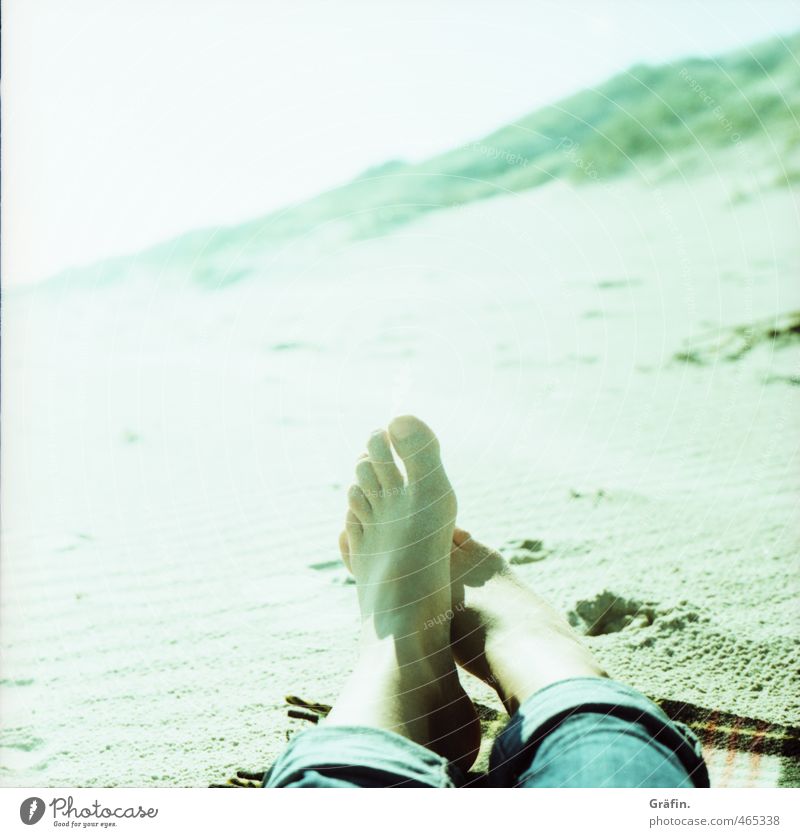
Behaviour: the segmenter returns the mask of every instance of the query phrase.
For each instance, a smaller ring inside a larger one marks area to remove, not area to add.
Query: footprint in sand
[[[596,284],[597,289],[605,290],[622,289],[640,285],[642,284],[642,280],[638,278],[633,278],[624,277],[620,278],[609,278],[598,281]]]
[[[645,603],[621,597],[610,591],[604,591],[591,599],[579,601],[568,615],[568,621],[576,630],[587,636],[596,636],[618,632],[628,628],[646,628],[653,624],[658,611],[653,603]]]
[[[520,565],[532,563],[544,560],[550,554],[550,550],[545,550],[543,543],[540,539],[519,539],[508,541],[499,549],[508,562],[513,565]]]
[[[355,584],[355,580],[349,572],[343,568],[341,558],[322,561],[309,564],[308,568],[316,571],[329,573],[331,583],[339,585],[348,585]]]
[[[682,600],[673,606],[667,607],[651,602],[644,602],[634,599],[627,599],[607,590],[590,599],[579,601],[568,615],[568,621],[576,630],[587,636],[598,636],[620,632],[629,629],[635,630],[653,627],[660,632],[670,632],[686,629],[690,624],[708,621],[708,617],[703,616],[689,602]]]

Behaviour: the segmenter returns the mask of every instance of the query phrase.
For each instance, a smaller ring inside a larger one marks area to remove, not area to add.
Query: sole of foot
[[[457,508],[456,498],[441,462],[439,443],[433,431],[416,417],[402,416],[369,437],[367,451],[356,464],[356,482],[348,491],[348,512],[340,543],[343,561],[356,580],[362,623],[360,657],[349,685],[329,718],[336,723],[364,723],[397,731],[439,753],[466,771],[475,759],[480,743],[480,727],[475,708],[461,685],[450,646],[451,592],[450,554]],[[400,471],[395,452],[405,472]]]

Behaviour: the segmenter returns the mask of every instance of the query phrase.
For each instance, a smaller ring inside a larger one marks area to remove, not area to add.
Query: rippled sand
[[[734,326],[758,324],[800,309],[796,194],[768,187],[742,199],[729,175],[572,189],[560,184],[430,215],[385,238],[312,248],[306,240],[246,265],[246,279],[216,291],[191,286],[170,267],[97,289],[57,286],[4,299],[2,654],[0,780],[7,785],[207,785],[239,767],[266,766],[285,744],[287,692],[331,703],[353,660],[357,608],[335,551],[347,483],[367,432],[398,412],[418,412],[437,430],[460,503],[460,522],[484,540],[508,545],[520,572],[580,626],[609,671],[652,695],[784,724],[798,718],[798,385],[800,342],[768,335],[731,359],[724,348]],[[465,677],[468,691],[494,707],[483,687]]]

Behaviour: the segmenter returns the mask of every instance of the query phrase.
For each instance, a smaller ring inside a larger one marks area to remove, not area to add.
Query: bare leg
[[[438,439],[426,425],[414,417],[401,417],[368,439],[368,454],[357,463],[357,483],[349,491],[349,511],[340,544],[344,561],[356,579],[362,621],[359,659],[326,724],[371,726],[396,732],[437,752],[466,770],[473,762],[480,744],[480,728],[475,709],[460,684],[450,645],[451,594],[450,585],[450,555],[457,502],[440,460]],[[408,479],[404,479],[394,460],[391,445],[402,459]]]
[[[466,531],[455,529],[451,563],[454,618],[452,624],[452,648],[458,664],[496,689],[509,714],[513,714],[525,699],[543,687],[566,678],[586,676],[607,676],[564,619],[541,598],[516,577],[500,553],[473,540]]]

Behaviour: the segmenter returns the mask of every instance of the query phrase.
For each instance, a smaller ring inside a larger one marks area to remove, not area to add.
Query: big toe
[[[441,464],[439,443],[435,434],[424,422],[413,416],[402,416],[394,419],[389,425],[389,434],[392,442],[405,467],[410,482],[415,482],[441,471]]]

